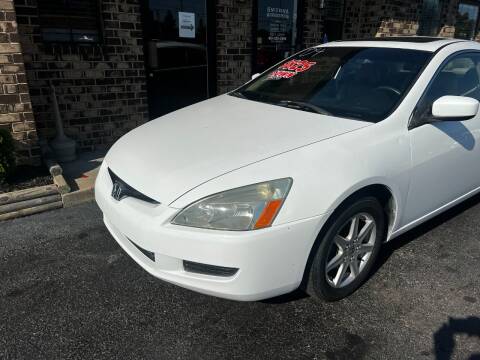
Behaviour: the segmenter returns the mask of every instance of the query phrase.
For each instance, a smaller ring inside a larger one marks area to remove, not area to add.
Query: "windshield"
[[[386,48],[342,47],[325,47],[308,49],[295,55],[276,67],[265,73],[254,81],[231,93],[231,95],[311,112],[375,122],[381,121],[394,110],[413,83],[432,54],[424,51]]]

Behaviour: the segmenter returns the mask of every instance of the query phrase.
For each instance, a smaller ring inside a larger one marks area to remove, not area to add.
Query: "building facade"
[[[52,86],[55,90],[66,133],[76,140],[80,151],[109,146],[120,136],[145,122],[179,108],[228,91],[249,80],[252,75],[262,71],[300,49],[327,41],[398,35],[426,35],[477,39],[480,1],[464,0],[74,0],[0,0],[0,126],[11,131],[17,146],[17,158],[20,163],[36,163],[40,162],[39,139],[51,139],[55,134],[55,120],[52,108]]]

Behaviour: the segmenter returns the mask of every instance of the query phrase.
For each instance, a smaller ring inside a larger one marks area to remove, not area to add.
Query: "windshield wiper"
[[[283,100],[279,102],[278,101],[277,105],[307,111],[316,113],[324,115],[331,115],[331,113],[324,109],[309,103],[299,101],[287,100]]]
[[[233,91],[229,93],[230,95],[240,98],[244,99],[248,99],[242,92],[238,91]]]

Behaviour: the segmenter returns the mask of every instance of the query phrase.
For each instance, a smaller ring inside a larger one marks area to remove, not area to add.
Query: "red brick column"
[[[241,2],[230,0],[218,0],[216,5],[217,27],[217,78],[218,94],[224,93],[233,89],[248,81],[252,74],[252,47],[255,46],[252,42],[252,12],[253,0],[246,0]]]
[[[303,41],[303,47],[307,48],[308,47],[315,46],[321,44],[323,39],[323,13],[324,9],[321,9],[321,1],[311,0],[306,0],[304,3],[304,8]],[[300,8],[298,11],[301,12]]]
[[[6,128],[12,133],[16,146],[17,150],[16,154],[18,163],[39,163],[39,151],[35,124],[33,116],[26,76],[24,62],[17,29],[16,15],[14,9],[13,0],[0,0],[0,127]]]

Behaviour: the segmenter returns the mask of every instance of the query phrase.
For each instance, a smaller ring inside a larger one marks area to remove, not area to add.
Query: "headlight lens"
[[[252,185],[230,190],[210,196],[190,205],[184,209],[173,219],[172,223],[178,225],[211,229],[224,230],[237,230],[235,231],[258,229],[268,227],[272,224],[282,205],[287,195],[292,183],[292,178],[285,178]]]

